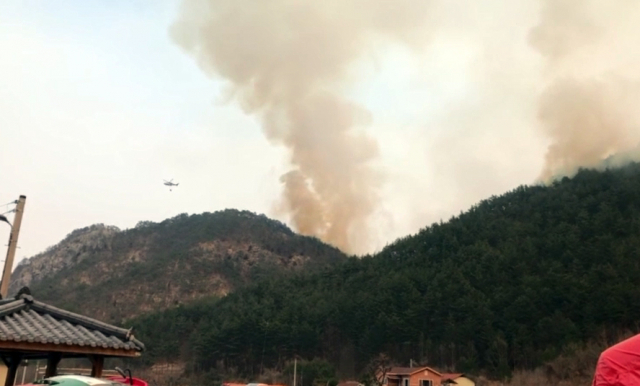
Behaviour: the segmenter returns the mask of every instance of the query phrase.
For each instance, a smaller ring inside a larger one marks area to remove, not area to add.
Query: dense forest
[[[213,374],[233,371],[250,379],[266,369],[284,369],[293,357],[329,363],[340,377],[361,376],[372,359],[384,352],[403,366],[411,360],[441,368],[503,376],[515,369],[533,368],[558,356],[566,347],[593,339],[609,331],[638,330],[640,318],[640,287],[636,284],[640,274],[640,165],[632,164],[624,168],[603,171],[581,170],[575,177],[562,179],[549,186],[523,186],[498,197],[491,197],[450,220],[428,226],[414,235],[400,239],[374,256],[354,258],[316,272],[301,272],[286,278],[274,275],[220,299],[212,298],[133,320],[137,337],[145,342],[149,350],[143,358],[149,363],[178,360],[188,364],[188,372]]]

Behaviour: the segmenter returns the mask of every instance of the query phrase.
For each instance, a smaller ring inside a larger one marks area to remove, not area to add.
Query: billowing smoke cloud
[[[547,182],[554,177],[574,174],[581,167],[597,167],[602,165],[602,161],[618,153],[627,153],[640,143],[640,86],[637,81],[640,58],[637,48],[640,44],[640,29],[637,24],[640,8],[638,1],[542,0],[541,19],[539,25],[532,29],[529,42],[545,59],[544,77],[548,83],[541,97],[539,108],[539,117],[544,132],[551,141],[546,157],[541,179]]]
[[[259,116],[265,133],[273,143],[286,146],[290,151],[293,170],[282,177],[284,196],[282,208],[290,215],[298,231],[319,237],[349,252],[360,252],[354,240],[363,238],[367,231],[366,221],[376,208],[379,198],[378,189],[383,177],[373,169],[370,163],[378,154],[378,144],[362,131],[372,120],[368,111],[346,99],[344,95],[354,77],[352,66],[375,42],[389,40],[411,43],[425,25],[429,0],[333,0],[311,1],[283,0],[185,0],[178,20],[172,27],[171,33],[177,43],[195,57],[206,73],[229,80],[230,96],[238,100],[245,112]]]
[[[172,29],[174,40],[195,58],[206,73],[229,81],[229,94],[247,113],[259,117],[266,137],[289,150],[293,169],[281,177],[284,197],[280,209],[289,215],[299,232],[317,236],[351,253],[367,250],[370,218],[381,206],[381,185],[387,176],[373,169],[372,163],[379,155],[378,145],[364,130],[375,117],[345,96],[358,77],[357,61],[368,56],[375,45],[392,41],[431,48],[433,56],[421,66],[426,83],[439,86],[430,91],[436,95],[439,89],[456,89],[454,97],[441,94],[439,110],[421,130],[424,135],[397,140],[407,149],[420,137],[427,142],[424,153],[428,166],[418,171],[412,159],[402,171],[415,189],[406,184],[398,194],[408,198],[401,203],[420,215],[415,224],[424,224],[448,213],[452,214],[485,197],[531,181],[545,163],[538,177],[546,183],[556,177],[574,174],[581,167],[601,167],[640,159],[640,83],[638,79],[640,64],[640,3],[635,0],[602,1],[598,0],[489,0],[480,3],[468,0],[339,0],[308,1],[282,0],[184,0],[181,14]],[[427,46],[427,33],[440,43]]]

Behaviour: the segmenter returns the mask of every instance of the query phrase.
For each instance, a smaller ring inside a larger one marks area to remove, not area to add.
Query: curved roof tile
[[[104,323],[94,319],[54,307],[34,300],[31,295],[23,294],[12,300],[7,299],[0,302],[0,340],[4,341],[50,343],[83,346],[97,347],[127,350],[144,351],[144,344],[133,337],[131,331]]]

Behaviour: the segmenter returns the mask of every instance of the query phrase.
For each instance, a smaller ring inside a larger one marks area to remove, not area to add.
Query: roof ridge
[[[19,299],[12,302],[0,306],[0,318],[13,313],[19,311],[27,306],[27,301],[24,299]]]
[[[144,343],[139,340],[132,335],[131,336],[130,341],[132,342],[143,350],[143,351],[146,350]]]
[[[393,375],[394,374],[407,374],[412,375],[422,370],[427,369],[428,369],[435,373],[439,375],[441,375],[442,374],[438,371],[427,365],[423,366],[411,367],[392,367],[390,370],[389,374]],[[393,372],[394,369],[400,369],[400,372]]]
[[[33,300],[32,309],[34,309],[46,312],[53,316],[54,315],[60,318],[79,325],[106,333],[115,335],[127,339],[129,338],[128,330],[105,323],[92,318],[77,314],[51,306],[36,300]]]

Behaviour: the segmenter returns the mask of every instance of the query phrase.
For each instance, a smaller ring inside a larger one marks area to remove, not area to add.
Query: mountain
[[[141,222],[135,228],[124,231],[100,224],[73,231],[63,241],[40,254],[22,262],[12,274],[10,293],[15,293],[23,286],[29,286],[33,294],[40,300],[110,322],[118,322],[146,312],[162,310],[206,296],[221,296],[261,278],[271,276],[279,277],[287,272],[314,270],[343,261],[348,258],[337,249],[322,243],[314,238],[297,235],[282,223],[246,211],[227,210],[219,212],[190,215],[183,214],[159,223]]]
[[[403,366],[412,360],[442,369],[507,376],[515,369],[533,369],[557,358],[566,358],[600,337],[610,341],[622,331],[638,331],[640,318],[640,258],[640,165],[633,164],[619,169],[602,171],[582,170],[574,177],[561,179],[550,186],[523,186],[503,195],[484,200],[461,215],[420,230],[417,234],[399,239],[374,256],[347,260],[333,267],[277,280],[266,278],[224,298],[205,300],[133,320],[138,335],[150,348],[144,359],[149,363],[182,361],[192,373],[220,374],[232,373],[251,380],[266,369],[284,370],[293,356],[329,362],[341,378],[363,375],[373,359],[383,352]],[[588,362],[579,370],[564,366],[571,375],[587,378],[594,363]],[[306,378],[302,385],[311,386],[313,380]]]
[[[98,224],[75,230],[71,233],[60,243],[33,257],[22,260],[13,272],[9,289],[10,294],[16,293],[24,286],[29,286],[55,274],[61,270],[68,268],[103,250],[111,249],[113,237],[121,231],[116,227]]]

